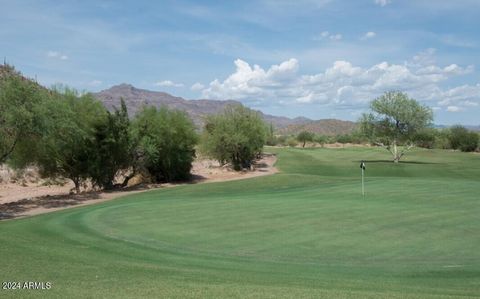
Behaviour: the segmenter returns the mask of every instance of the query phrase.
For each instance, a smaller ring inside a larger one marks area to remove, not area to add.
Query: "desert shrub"
[[[479,142],[479,137],[477,133],[469,131],[465,127],[458,125],[451,127],[450,130],[449,139],[451,147],[454,149],[459,149],[464,152],[469,152],[474,151],[477,149]]]
[[[353,139],[351,135],[347,134],[342,134],[344,135],[337,135],[336,138],[336,142],[344,144],[349,143],[353,143]]]
[[[299,144],[298,143],[297,139],[293,137],[290,137],[286,140],[286,144],[291,147],[295,147]]]
[[[359,129],[355,129],[354,131],[347,135],[351,136],[350,137],[350,143],[359,144],[365,144],[369,142],[369,138]]]
[[[283,135],[278,136],[276,138],[278,146],[279,145],[286,146],[287,144],[287,136]]]
[[[204,128],[201,141],[201,151],[206,155],[219,161],[222,165],[226,163],[231,163],[236,171],[245,168],[249,168],[254,159],[260,154],[266,141],[265,125],[260,115],[256,112],[240,105],[229,106],[220,114],[207,117]]]
[[[450,131],[447,129],[440,129],[435,131],[435,137],[434,148],[441,149],[452,149],[449,138],[450,136]]]
[[[116,109],[113,113],[107,112],[106,117],[96,124],[94,128],[94,137],[91,141],[91,147],[93,151],[92,159],[89,164],[90,166],[89,174],[94,185],[101,187],[105,189],[110,189],[114,187],[115,177],[123,170],[129,169],[133,165],[134,152],[135,148],[130,133],[130,123],[126,106],[122,99],[120,109]]]
[[[437,132],[438,131],[432,128],[425,128],[425,129],[418,131],[413,138],[414,141],[416,145],[420,147],[429,149],[433,149],[435,146]]]
[[[164,107],[157,109],[154,107],[145,107],[135,118],[132,124],[132,137],[136,145],[138,170],[140,169],[147,173],[155,182],[163,182],[183,180],[190,178],[190,172],[195,155],[195,146],[198,140],[194,125],[190,118],[183,111],[173,110]]]

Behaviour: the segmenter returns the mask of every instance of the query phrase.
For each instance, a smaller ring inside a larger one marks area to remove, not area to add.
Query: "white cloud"
[[[342,39],[343,38],[342,34],[336,33],[338,34],[332,34],[328,31],[324,31],[319,34],[321,35],[315,36],[312,39],[316,41],[325,40],[325,39],[329,39],[333,41],[337,41]]]
[[[464,85],[452,88],[445,91],[440,91],[436,96],[441,100],[437,103],[442,106],[455,106],[472,107],[479,106],[480,100],[480,83],[475,85]]]
[[[463,110],[460,107],[456,106],[448,106],[446,110],[446,111],[451,112],[458,112]]]
[[[430,101],[433,106],[457,106],[461,109],[468,106],[472,107],[480,103],[480,84],[459,86],[447,89],[442,88],[442,84],[450,79],[473,71],[473,66],[460,66],[456,64],[441,66],[435,63],[435,50],[430,49],[417,55],[403,64],[391,64],[387,62],[383,62],[367,67],[354,66],[350,61],[336,61],[322,72],[308,75],[299,74],[299,63],[297,59],[293,58],[265,69],[257,65],[252,65],[240,59],[235,60],[236,70],[223,80],[215,79],[201,92],[205,98],[220,99],[233,99],[240,100],[251,105],[307,105],[334,105],[347,108],[360,108],[365,107],[369,101],[389,90],[400,90],[421,101]]]
[[[384,6],[385,6],[391,3],[391,0],[374,0],[374,3],[383,7]]]
[[[283,89],[284,86],[290,86],[292,81],[297,79],[298,61],[292,58],[278,65],[273,65],[266,71],[256,64],[252,67],[246,62],[240,59],[235,60],[236,71],[222,82],[216,79],[209,84],[208,88],[204,89],[202,93],[204,97],[211,98],[224,98],[247,99],[258,100],[258,98],[267,98],[274,95],[277,89]]]
[[[414,56],[412,60],[407,62],[408,65],[414,67],[419,67],[426,66],[435,65],[436,61],[435,60],[436,49],[434,48],[429,48],[425,50],[420,52],[416,55]]]
[[[460,67],[456,64],[451,64],[443,69],[444,71],[444,72],[453,74],[458,75],[462,75],[472,73],[474,70],[474,66],[472,65],[470,65],[465,68]]]
[[[471,107],[475,107],[479,106],[479,103],[478,102],[468,101],[469,100],[465,101],[462,104],[465,106]]]
[[[313,100],[313,93],[311,93],[307,94],[307,95],[296,98],[295,100],[300,103],[311,103]]]
[[[47,57],[50,58],[63,60],[67,60],[69,58],[68,56],[57,51],[48,51],[47,53]]]
[[[185,85],[181,83],[176,83],[170,80],[163,80],[165,81],[160,81],[155,83],[154,85],[164,87],[182,87]]]
[[[363,35],[362,39],[367,40],[365,39],[370,39],[376,37],[376,33],[371,31],[368,32]]]
[[[194,83],[191,87],[191,91],[192,90],[196,91],[204,89],[205,87],[204,85],[198,82]]]

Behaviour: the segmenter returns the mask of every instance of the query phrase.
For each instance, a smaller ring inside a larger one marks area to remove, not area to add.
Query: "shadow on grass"
[[[82,194],[74,195],[58,195],[52,196],[48,195],[40,197],[30,198],[26,198],[18,201],[0,204],[0,220],[3,220],[15,218],[23,216],[23,213],[35,208],[45,208],[45,209],[66,207],[70,206],[74,206],[86,201],[91,200],[100,199],[98,192],[87,192]]]
[[[39,197],[25,198],[17,201],[0,204],[0,221],[19,217],[26,216],[29,210],[41,208],[45,209],[60,208],[75,206],[85,202],[101,199],[103,194],[115,193],[120,196],[124,193],[135,191],[140,191],[154,189],[169,186],[189,184],[195,184],[207,181],[207,177],[200,175],[192,175],[189,180],[185,180],[167,183],[141,184],[130,187],[122,188],[115,188],[111,190],[93,191],[89,191],[78,194],[47,195]],[[253,170],[260,172],[268,172],[270,167],[267,163],[255,161],[252,166],[253,169],[242,170],[246,172]],[[264,156],[274,156],[274,154],[264,154]]]
[[[152,188],[144,185],[138,185],[136,186],[126,188],[100,191],[90,191],[77,194],[73,194],[47,195],[39,197],[25,198],[17,201],[0,204],[0,220],[5,220],[25,216],[25,213],[33,209],[42,208],[47,209],[68,207],[75,206],[84,202],[93,200],[97,200],[101,198],[100,193],[121,193],[138,190],[138,191],[151,189]]]

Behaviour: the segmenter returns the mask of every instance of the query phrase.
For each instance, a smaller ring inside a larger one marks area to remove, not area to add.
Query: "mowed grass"
[[[269,149],[278,153],[278,167],[282,172],[272,176],[230,182],[183,186],[139,194],[96,205],[0,223],[1,281],[50,281],[54,286],[49,290],[38,291],[16,290],[0,290],[0,297],[92,297],[125,298],[129,297],[232,298],[478,298],[480,294],[480,155],[444,151],[414,150],[398,166],[391,163],[387,152],[380,149],[359,148],[339,149]],[[367,160],[366,197],[362,199],[359,162]]]

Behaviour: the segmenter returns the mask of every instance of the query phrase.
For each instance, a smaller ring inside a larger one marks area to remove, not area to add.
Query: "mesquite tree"
[[[136,116],[132,124],[132,137],[136,146],[137,158],[134,167],[149,175],[154,182],[169,182],[189,179],[193,161],[195,157],[195,146],[198,140],[198,137],[193,123],[185,112],[164,107],[158,109],[154,107],[145,107]]]
[[[261,152],[266,141],[266,126],[260,115],[256,112],[240,105],[227,106],[223,112],[217,115],[212,115],[207,117],[202,138],[201,148],[203,153],[212,158],[217,160],[222,164],[231,163],[234,169],[238,171],[244,168],[250,168],[252,163]]]
[[[422,105],[414,99],[409,98],[407,94],[395,91],[390,91],[370,103],[371,112],[363,115],[360,121],[361,128],[364,134],[370,138],[373,143],[383,146],[392,154],[394,163],[398,163],[404,154],[414,146],[414,138],[419,131],[429,126],[433,119],[433,115],[432,111],[429,107]]]
[[[91,159],[88,163],[90,167],[89,173],[93,184],[106,189],[111,189],[115,187],[123,187],[127,185],[129,180],[135,173],[133,168],[131,173],[125,177],[123,184],[115,184],[115,179],[118,175],[134,166],[134,153],[135,149],[130,132],[130,121],[128,116],[127,107],[123,99],[121,99],[121,105],[120,109],[115,108],[114,112],[107,112],[107,115],[95,124],[94,129],[94,138],[90,138],[90,146],[94,152]]]
[[[91,163],[94,163],[97,153],[97,149],[92,146],[95,136],[95,129],[100,123],[104,122],[107,116],[107,112],[100,102],[96,101],[90,94],[80,95],[74,90],[66,88],[57,88],[52,94],[51,100],[45,103],[39,113],[44,114],[42,127],[43,131],[40,138],[37,143],[35,152],[33,156],[34,162],[39,168],[41,175],[45,177],[63,177],[71,179],[74,183],[76,192],[79,193],[81,185],[88,179],[91,178]]]
[[[2,71],[0,74],[0,164],[7,162],[18,148],[22,146],[28,150],[29,144],[39,132],[38,124],[39,120],[38,112],[36,113],[38,106],[44,99],[47,94],[47,92],[32,82],[25,79],[10,66],[2,66]]]
[[[301,131],[297,136],[297,140],[302,143],[302,147],[304,148],[306,144],[306,142],[310,142],[313,141],[314,137],[314,133],[307,131]]]

